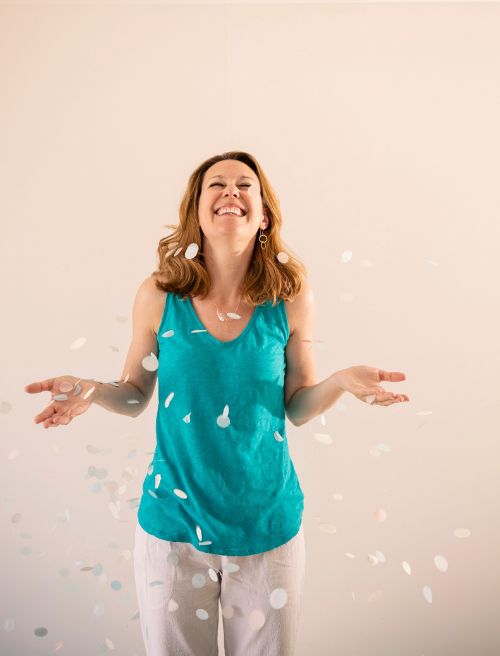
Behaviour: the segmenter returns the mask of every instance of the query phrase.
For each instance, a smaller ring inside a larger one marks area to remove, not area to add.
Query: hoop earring
[[[268,238],[266,237],[268,236],[263,233],[262,229],[260,229],[260,233],[259,238],[260,245],[262,250],[265,250],[267,243]]]

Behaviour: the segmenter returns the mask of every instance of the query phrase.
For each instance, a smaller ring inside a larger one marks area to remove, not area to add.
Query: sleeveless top
[[[305,499],[288,449],[284,408],[285,349],[290,333],[284,301],[280,298],[274,307],[269,299],[256,308],[243,332],[233,340],[222,342],[211,335],[202,324],[189,298],[168,292],[158,335],[158,407],[156,419],[156,447],[143,484],[137,519],[143,530],[161,539],[191,543],[197,550],[212,554],[242,556],[261,553],[275,548],[291,540],[300,530]]]

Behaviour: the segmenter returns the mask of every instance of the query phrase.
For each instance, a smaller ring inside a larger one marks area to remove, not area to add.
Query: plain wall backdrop
[[[319,381],[345,366],[363,364],[406,373],[407,381],[383,387],[410,395],[411,402],[385,407],[367,406],[348,394],[321,416],[298,428],[287,422],[289,447],[305,496],[306,583],[298,656],[495,656],[500,652],[498,624],[499,568],[499,336],[500,6],[496,3],[150,4],[10,4],[0,6],[0,184],[2,325],[0,385],[2,574],[0,650],[1,654],[144,655],[133,577],[132,551],[138,501],[155,441],[156,390],[147,410],[135,420],[94,407],[67,426],[46,430],[32,420],[50,401],[49,394],[27,395],[25,384],[63,374],[108,381],[119,378],[131,338],[131,305],[140,282],[156,268],[156,245],[178,219],[178,206],[191,171],[205,158],[234,148],[249,151],[259,159],[281,201],[284,241],[307,266],[317,305],[315,353]],[[80,349],[70,347],[80,336],[87,340]]]

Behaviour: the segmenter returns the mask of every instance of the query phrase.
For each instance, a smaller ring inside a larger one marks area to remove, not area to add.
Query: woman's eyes
[[[213,183],[209,186],[211,187],[212,186],[218,185],[223,186],[222,183]],[[252,186],[248,183],[246,183],[239,186],[248,186],[246,187]]]

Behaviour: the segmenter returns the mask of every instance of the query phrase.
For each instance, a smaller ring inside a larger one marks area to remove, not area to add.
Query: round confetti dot
[[[150,355],[144,357],[142,361],[142,367],[148,371],[153,372],[157,370],[158,368],[158,360],[156,355],[152,352],[151,351]]]
[[[262,610],[258,609],[254,609],[248,616],[248,624],[253,630],[258,631],[264,625],[265,621],[265,615]]]
[[[47,635],[48,634],[48,630],[44,627],[39,627],[34,630],[34,634],[39,637],[43,637]]]
[[[113,580],[110,585],[113,590],[119,590],[122,588],[122,584],[117,580]]]
[[[196,611],[196,615],[199,619],[203,620],[207,620],[209,617],[209,615],[207,611],[203,609],[197,609]]]
[[[230,424],[230,420],[228,416],[223,415],[219,415],[216,420],[219,427],[224,428],[228,427]]]
[[[282,263],[286,263],[289,261],[289,257],[288,254],[283,251],[280,251],[276,256],[279,262]]]
[[[205,586],[206,582],[206,578],[204,575],[200,574],[195,574],[192,578],[192,583],[193,587],[198,588]]]
[[[270,604],[272,608],[278,609],[283,608],[286,604],[288,600],[288,595],[286,591],[282,588],[275,588],[271,593],[269,597]]]

